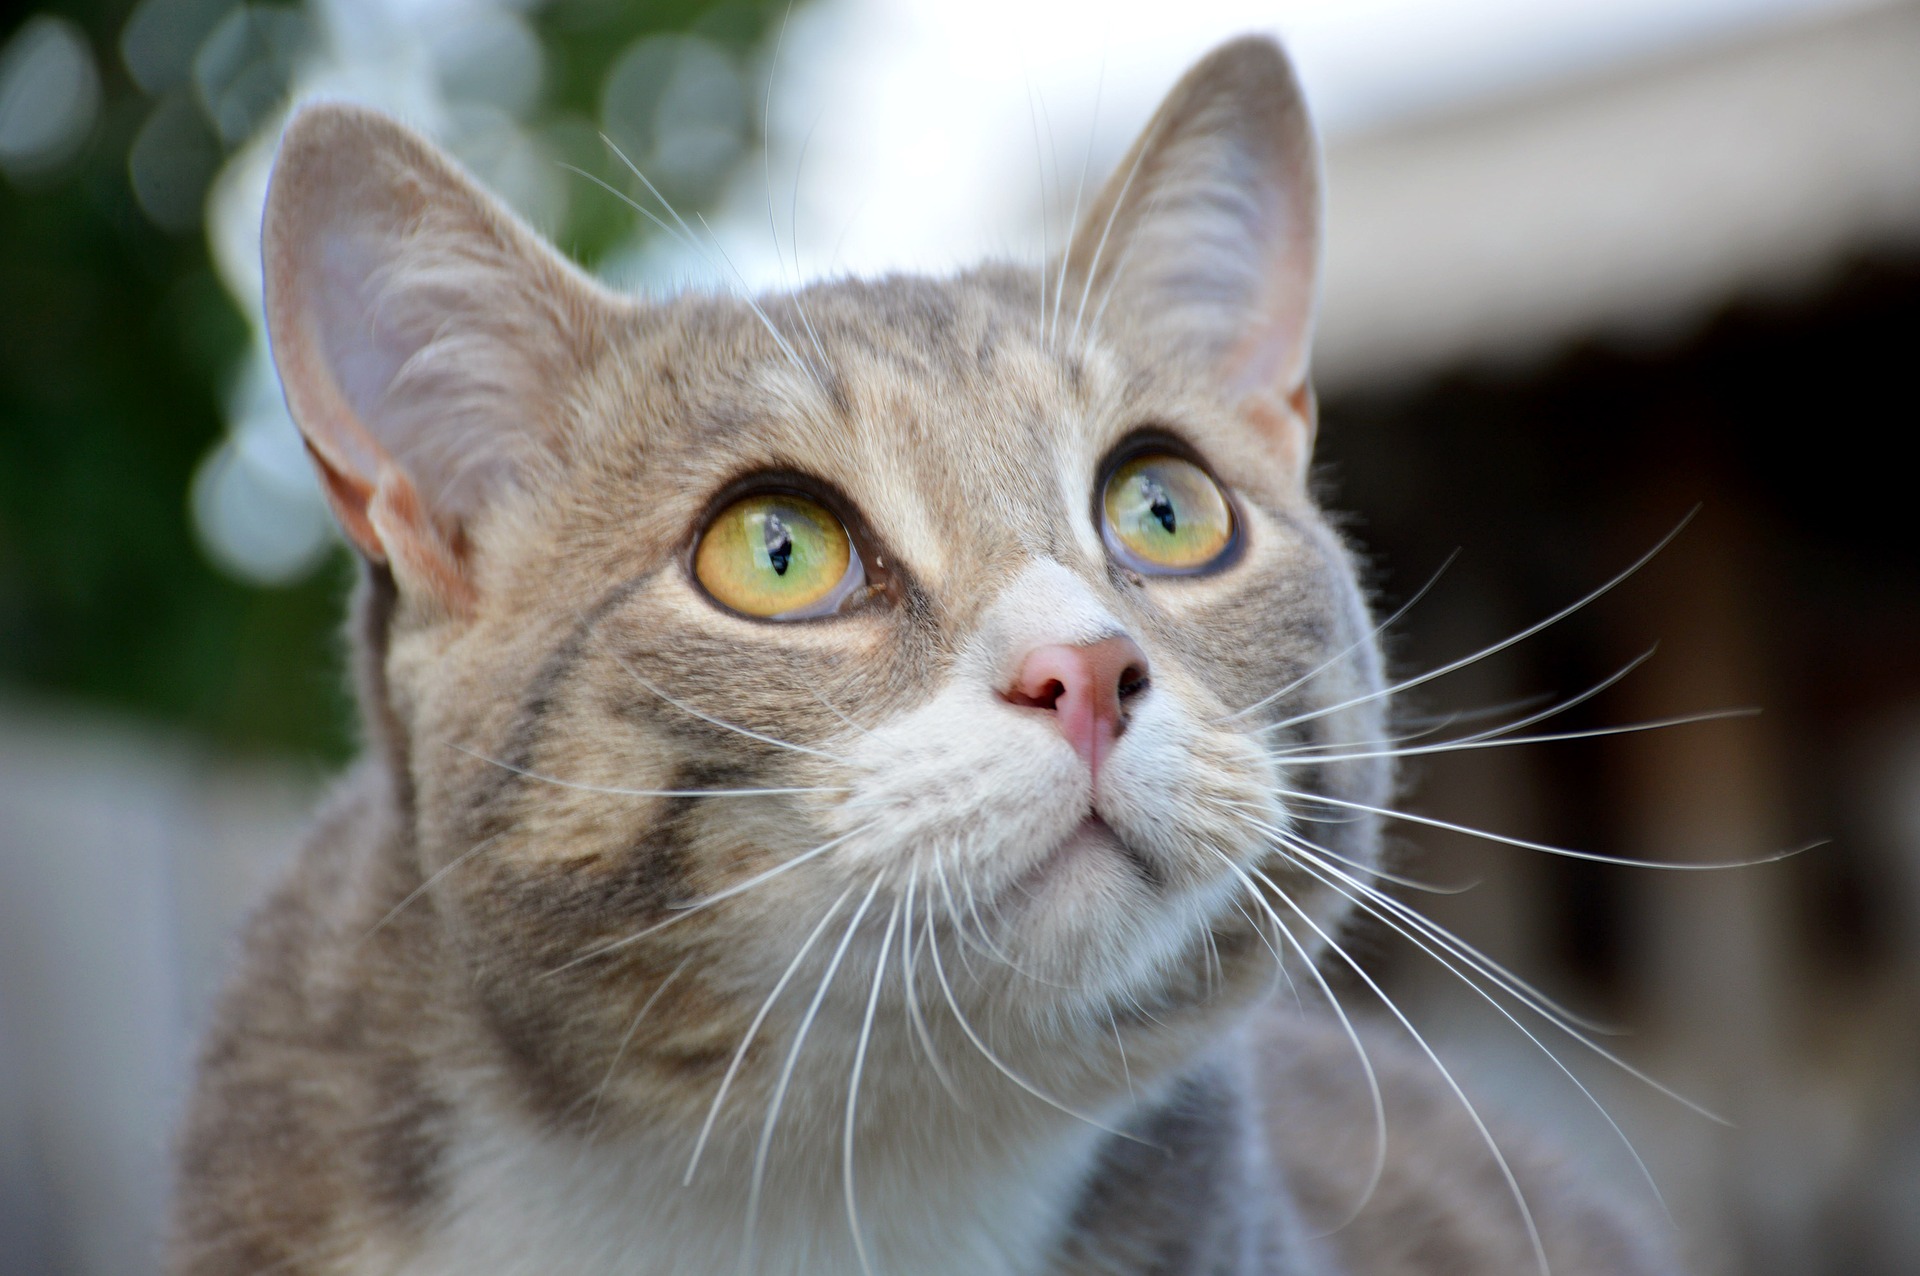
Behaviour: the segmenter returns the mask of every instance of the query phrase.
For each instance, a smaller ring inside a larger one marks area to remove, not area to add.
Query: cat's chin
[[[1109,874],[1117,867],[1133,874],[1146,888],[1158,890],[1164,886],[1163,876],[1150,861],[1129,845],[1099,814],[1090,812],[1082,822],[1017,880],[1013,888],[1014,899],[1034,899],[1055,889],[1072,890],[1088,874]]]

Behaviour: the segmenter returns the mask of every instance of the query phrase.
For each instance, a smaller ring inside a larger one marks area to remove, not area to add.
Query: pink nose
[[[1013,704],[1053,711],[1058,728],[1088,765],[1094,778],[1126,723],[1125,701],[1148,686],[1148,660],[1131,638],[1116,636],[1086,645],[1052,645],[1035,648],[1026,655],[1011,685],[1001,695]]]

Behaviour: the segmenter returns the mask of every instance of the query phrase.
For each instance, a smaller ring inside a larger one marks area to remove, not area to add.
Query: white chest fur
[[[855,1246],[838,1148],[822,1146],[771,1167],[750,1237],[747,1224],[751,1157],[711,1147],[691,1186],[683,1185],[686,1156],[644,1146],[535,1131],[517,1120],[486,1118],[469,1122],[453,1153],[447,1204],[424,1240],[368,1258],[367,1268],[408,1276],[600,1276],[711,1276],[742,1271],[758,1276],[846,1276],[863,1271],[862,1255]],[[858,1215],[869,1271],[924,1276],[1020,1276],[1040,1270],[1065,1225],[1101,1134],[1089,1126],[1061,1127],[1009,1160],[1006,1146],[941,1147],[857,1149]]]

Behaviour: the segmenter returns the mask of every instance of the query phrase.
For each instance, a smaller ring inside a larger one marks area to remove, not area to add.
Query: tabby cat
[[[265,213],[266,308],[279,373],[334,513],[365,564],[355,623],[368,756],[333,796],[290,876],[254,921],[203,1061],[183,1146],[172,1270],[185,1276],[683,1273],[1134,1274],[1648,1273],[1673,1270],[1658,1239],[1510,1133],[1489,1141],[1429,1060],[1309,1007],[1353,894],[1381,858],[1374,815],[1390,796],[1381,656],[1348,553],[1308,492],[1315,417],[1307,366],[1320,237],[1317,148],[1292,73],[1273,42],[1249,37],[1218,48],[1179,82],[1056,260],[1038,271],[991,263],[949,279],[837,280],[754,300],[694,293],[646,303],[611,294],[565,262],[431,146],[381,115],[345,105],[307,106],[287,126]]]

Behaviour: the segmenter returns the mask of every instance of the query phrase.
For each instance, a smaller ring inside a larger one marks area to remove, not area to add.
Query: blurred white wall
[[[667,288],[689,278],[714,286],[779,288],[820,274],[952,269],[991,254],[1038,262],[1062,237],[1178,74],[1217,42],[1251,30],[1276,34],[1289,49],[1326,142],[1329,204],[1325,300],[1316,364],[1324,388],[1414,375],[1446,365],[1538,355],[1576,337],[1667,331],[1736,295],[1803,283],[1850,252],[1920,242],[1920,6],[1888,0],[1589,0],[1550,4],[1510,0],[1205,0],[1093,4],[1000,0],[960,6],[925,0],[835,0],[800,12],[772,69],[771,159],[739,175],[709,244],[655,243],[634,277]]]
[[[230,958],[235,925],[290,849],[314,785],[285,768],[222,762],[185,742],[63,709],[0,704],[0,1273],[10,1276],[127,1276],[159,1270],[158,1244],[170,1178],[170,1143],[199,1031]]]

